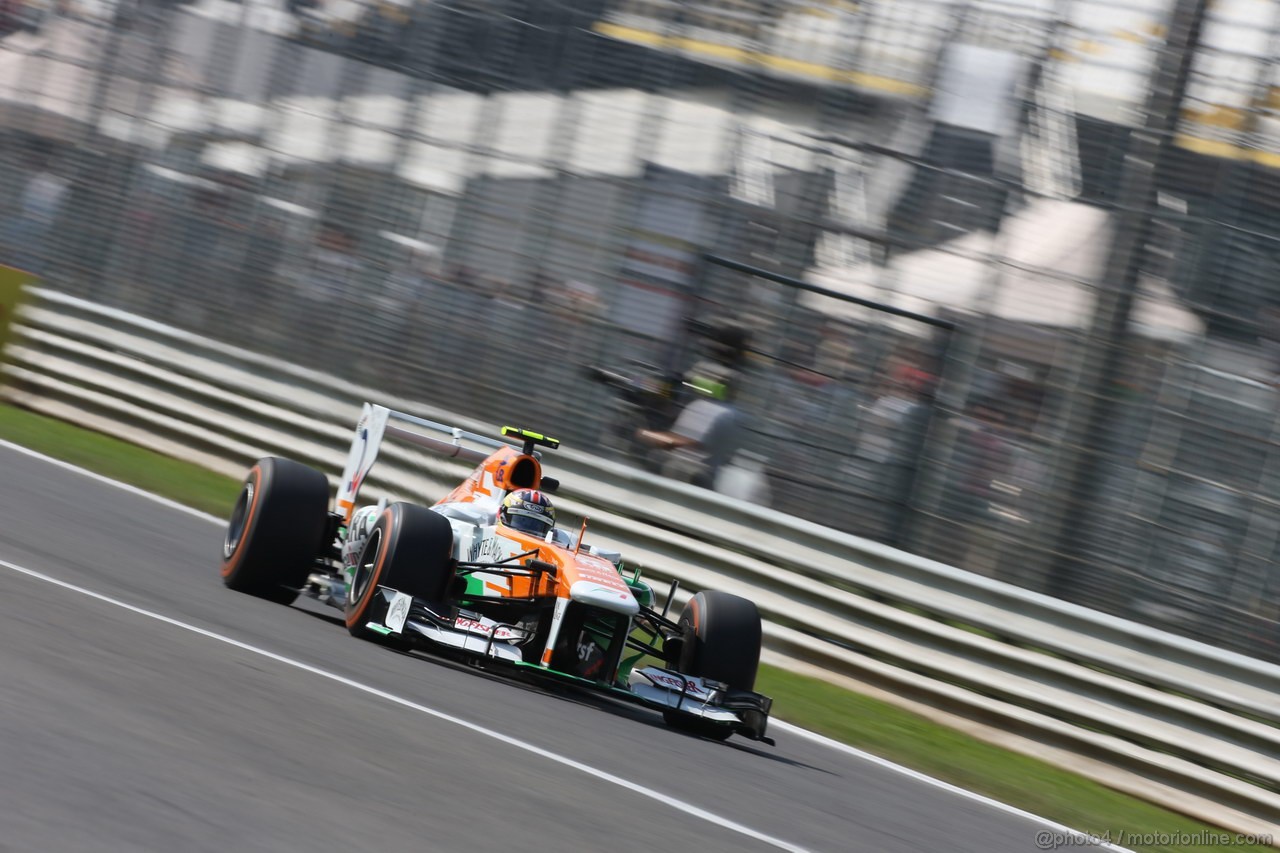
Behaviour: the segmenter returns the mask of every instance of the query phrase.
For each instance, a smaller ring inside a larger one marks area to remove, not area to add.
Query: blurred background
[[[197,0],[0,0],[0,262],[37,272],[47,286],[475,418],[542,429],[578,447],[1045,593],[1260,657],[1280,660],[1280,390],[1280,4],[1264,0],[1019,0],[708,0]]]

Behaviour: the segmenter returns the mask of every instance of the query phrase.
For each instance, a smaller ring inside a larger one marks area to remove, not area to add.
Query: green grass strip
[[[1230,833],[1113,789],[1038,759],[996,746],[893,705],[823,681],[762,664],[756,689],[775,698],[774,713],[780,718],[957,785],[1123,846],[1145,851],[1230,850],[1262,851],[1273,848],[1241,844],[1188,845],[1186,836],[1213,839]],[[1139,844],[1134,836],[1167,835],[1171,843]],[[1028,838],[1028,849],[1033,849],[1034,838]]]
[[[1144,851],[1187,851],[1186,837],[1213,838],[1227,833],[1140,799],[1116,791],[1042,761],[989,744],[882,701],[837,687],[827,682],[769,666],[762,666],[757,689],[774,698],[775,716],[939,778],[1126,847]],[[7,405],[0,405],[0,437],[222,517],[229,513],[240,482],[120,440]],[[1196,850],[1260,851],[1272,848],[1241,844],[1197,844]],[[1173,836],[1172,843],[1140,844],[1142,836]],[[1035,849],[1034,829],[1029,831],[1027,850]]]
[[[13,406],[0,404],[0,438],[22,445],[55,458],[60,459],[221,517],[227,516],[239,492],[240,482],[196,465],[159,454],[130,443]]]

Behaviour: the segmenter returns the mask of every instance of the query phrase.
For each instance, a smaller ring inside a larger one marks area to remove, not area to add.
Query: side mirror
[[[554,493],[558,490],[560,483],[558,479],[551,477],[543,476],[540,481],[539,490]]]
[[[554,564],[535,559],[530,559],[523,567],[533,573],[544,573],[554,577],[557,575],[558,567]]]

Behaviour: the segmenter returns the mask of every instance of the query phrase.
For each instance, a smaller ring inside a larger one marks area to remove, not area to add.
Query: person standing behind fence
[[[332,225],[322,226],[309,261],[308,273],[303,282],[304,289],[318,311],[332,310],[350,300],[362,275],[364,266],[356,252],[356,242],[354,236],[344,228]]]
[[[604,304],[599,288],[589,282],[573,279],[556,282],[543,272],[534,277],[533,294],[536,301],[545,301],[549,345],[556,350],[560,358],[581,363],[593,349],[600,334],[598,323],[604,312]]]
[[[286,236],[286,226],[282,217],[270,213],[254,223],[248,237],[242,268],[243,290],[240,303],[243,307],[257,315],[270,315],[278,312],[277,262],[285,254]]]
[[[5,230],[4,241],[9,263],[17,267],[36,274],[44,273],[47,267],[50,237],[56,222],[62,211],[69,188],[69,182],[55,171],[48,159],[40,159],[38,169],[28,180],[20,201],[19,213]]]
[[[323,369],[334,369],[340,365],[343,355],[349,355],[360,342],[352,340],[343,341],[350,349],[345,353],[332,353],[331,346],[340,339],[335,333],[342,322],[346,309],[357,306],[366,273],[365,265],[358,255],[354,236],[341,226],[321,225],[314,247],[299,269],[294,270],[290,276],[293,281],[298,310],[287,321],[294,324],[290,335],[294,346],[301,355]]]
[[[369,325],[385,346],[398,355],[388,361],[366,350],[358,357],[364,362],[363,371],[372,375],[371,370],[380,370],[400,384],[411,386],[421,373],[420,365],[423,359],[448,358],[447,352],[440,351],[444,330],[457,319],[447,311],[442,300],[440,252],[434,247],[425,245],[409,248],[401,261],[377,285],[371,296]]]
[[[972,425],[961,433],[957,440],[956,457],[958,483],[953,504],[958,529],[950,550],[961,567],[991,575],[995,570],[995,555],[991,540],[994,531],[997,484],[1008,475],[1012,458],[1012,449],[1004,428],[1004,411],[992,400],[979,400],[971,409]]]
[[[925,370],[912,367],[897,371],[892,385],[895,389],[893,405],[888,407],[892,425],[885,455],[879,474],[878,484],[885,511],[882,535],[889,543],[897,544],[910,512],[917,472],[920,465],[930,419],[936,378]]]
[[[1280,386],[1280,301],[1269,301],[1262,306],[1258,313],[1258,342],[1262,360],[1261,379],[1274,387]]]

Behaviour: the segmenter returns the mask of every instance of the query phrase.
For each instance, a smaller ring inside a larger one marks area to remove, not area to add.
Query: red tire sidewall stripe
[[[391,508],[387,508],[381,517],[385,522],[384,532],[382,536],[381,550],[372,575],[361,599],[355,605],[345,621],[348,628],[355,626],[364,620],[384,569],[391,540],[391,535],[394,524],[394,515]],[[356,578],[353,574],[352,580],[353,584]]]
[[[250,471],[246,481],[253,481],[253,498],[248,510],[241,536],[233,553],[222,562],[221,576],[225,578],[231,575],[237,568],[243,556],[248,541],[252,532],[252,527],[261,502],[262,488],[262,471],[260,465],[255,465]]]
[[[689,623],[693,630],[694,640],[691,644],[687,642],[685,647],[681,654],[680,664],[685,667],[692,667],[696,662],[698,642],[701,638],[700,631],[700,601],[699,596],[695,594],[689,601],[682,616],[688,615]]]

